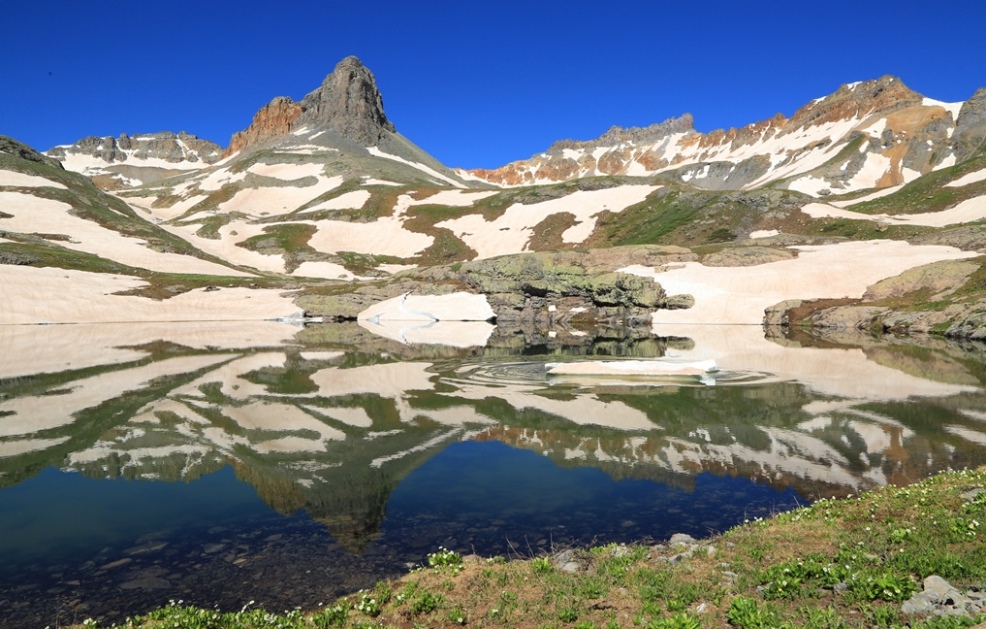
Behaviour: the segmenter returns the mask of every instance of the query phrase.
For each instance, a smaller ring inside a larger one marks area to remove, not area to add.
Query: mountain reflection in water
[[[376,336],[352,323],[303,328],[270,323],[5,327],[0,332],[0,590],[0,612],[14,627],[56,624],[109,613],[133,614],[176,599],[236,609],[252,599],[275,608],[310,607],[403,571],[440,545],[485,554],[532,554],[563,545],[665,538],[675,532],[704,534],[824,496],[841,496],[883,484],[913,482],[940,470],[986,463],[986,404],[982,346],[875,339],[863,336],[767,338],[759,326],[669,328],[669,338],[610,339],[568,335],[532,339],[494,329],[486,347],[419,345]],[[545,376],[544,362],[662,356],[716,360],[722,370],[709,387],[696,378],[555,379]]]

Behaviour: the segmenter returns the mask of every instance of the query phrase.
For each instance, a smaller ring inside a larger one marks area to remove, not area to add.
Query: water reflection
[[[822,496],[843,495],[888,482],[912,482],[946,467],[975,466],[986,462],[986,406],[982,347],[875,340],[867,337],[767,338],[758,326],[673,328],[666,338],[592,339],[573,334],[536,339],[494,330],[486,347],[415,345],[374,335],[354,324],[297,328],[268,324],[7,327],[0,330],[0,457],[0,563],[4,568],[0,594],[34,583],[17,601],[40,601],[57,589],[62,611],[146,608],[173,598],[211,592],[201,603],[237,606],[252,598],[283,606],[308,605],[402,569],[439,545],[506,553],[518,539],[530,539],[531,547],[721,530],[745,517]],[[721,368],[713,387],[696,380],[550,380],[544,363],[617,356],[715,359]],[[82,521],[142,522],[75,547],[72,512],[98,514]],[[200,508],[193,497],[156,498],[165,487],[184,487],[239,499],[218,512]],[[256,567],[249,588],[210,590],[243,566]],[[88,486],[69,501],[64,492],[81,478],[149,481]],[[73,544],[64,557],[38,531],[51,529]],[[127,503],[99,501],[98,493],[131,491]],[[0,613],[14,613],[12,598],[0,595]],[[153,516],[155,506],[167,505],[172,517]]]

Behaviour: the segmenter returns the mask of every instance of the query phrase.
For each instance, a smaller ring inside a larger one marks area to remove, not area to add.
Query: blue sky
[[[259,2],[216,0],[49,0],[0,0],[0,81],[0,132],[43,150],[87,136],[183,130],[226,146],[232,133],[249,125],[255,111],[279,94],[299,99],[316,87],[341,58],[354,53],[375,73],[384,98],[385,111],[401,133],[449,166],[494,167],[536,154],[558,139],[593,139],[613,125],[643,126],[691,111],[699,131],[745,125],[780,112],[789,115],[809,100],[835,91],[840,84],[894,74],[923,95],[950,102],[965,100],[986,83],[986,1],[968,0],[932,3],[911,0],[669,3],[612,1],[468,2],[378,0],[374,2]]]

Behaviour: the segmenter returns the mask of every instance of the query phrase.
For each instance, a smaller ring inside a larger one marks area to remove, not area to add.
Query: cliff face
[[[956,152],[960,160],[972,156],[977,149],[986,141],[986,88],[980,88],[970,99],[963,104],[959,113],[953,138]]]
[[[63,162],[73,157],[90,157],[111,164],[146,162],[157,160],[166,166],[170,164],[177,166],[188,164],[201,167],[214,163],[221,158],[222,148],[214,143],[183,132],[177,134],[170,132],[129,135],[125,133],[116,138],[109,136],[103,137],[89,136],[71,145],[58,146],[47,151],[47,155]]]
[[[374,146],[388,133],[394,133],[395,129],[384,113],[382,98],[373,74],[355,57],[351,56],[342,60],[325,79],[319,88],[311,92],[299,103],[287,97],[278,97],[257,112],[250,127],[233,135],[224,157],[289,134],[297,129],[306,128],[330,131],[363,146]]]
[[[159,132],[155,133],[99,137],[89,136],[69,145],[56,146],[45,153],[60,162],[65,168],[88,176],[103,190],[114,190],[154,182],[180,173],[203,168],[220,160],[222,156],[222,146],[186,133]]]
[[[395,133],[395,127],[387,118],[383,110],[383,101],[373,74],[356,57],[350,56],[341,61],[318,89],[308,94],[302,101],[302,122],[314,128],[323,128],[333,131],[364,146],[376,145],[386,132]]]
[[[268,139],[288,134],[295,128],[297,121],[303,110],[301,106],[287,97],[275,97],[270,103],[262,108],[255,114],[252,124],[244,130],[234,133],[227,148],[222,157],[227,157],[250,146],[262,143]]]

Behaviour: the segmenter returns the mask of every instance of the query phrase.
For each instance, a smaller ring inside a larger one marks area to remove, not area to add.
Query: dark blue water
[[[179,599],[202,606],[236,610],[251,599],[270,609],[311,608],[385,578],[397,576],[442,546],[483,555],[528,556],[572,546],[666,538],[677,531],[699,536],[721,531],[756,515],[764,515],[805,503],[791,490],[778,490],[743,479],[701,474],[679,486],[638,478],[615,479],[596,468],[559,466],[545,456],[496,442],[453,442],[409,473],[390,493],[379,521],[358,519],[359,536],[352,533],[347,505],[365,497],[337,493],[338,511],[325,504],[319,521],[302,511],[280,515],[261,499],[253,486],[237,478],[231,466],[188,483],[124,480],[98,480],[49,468],[22,483],[0,491],[0,613],[7,628],[76,623],[89,616],[118,621]]]
[[[448,542],[475,549],[479,554],[498,554],[543,542],[581,545],[614,541],[663,540],[678,532],[700,537],[720,532],[751,518],[787,510],[809,502],[790,488],[779,490],[744,478],[722,477],[703,472],[683,487],[644,479],[614,479],[602,470],[590,467],[561,467],[542,455],[495,442],[462,442],[451,445],[405,478],[390,496],[383,536],[413,535],[413,524],[429,520],[440,522],[445,531],[471,530],[471,534],[447,537]]]
[[[164,531],[186,537],[200,534],[211,527],[236,525],[250,519],[274,514],[258,496],[254,488],[236,478],[231,467],[187,483],[94,479],[50,468],[17,485],[0,491],[0,568],[36,561],[58,563],[88,559],[105,547],[129,548],[144,536]]]

